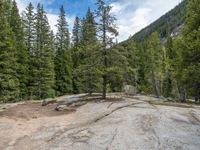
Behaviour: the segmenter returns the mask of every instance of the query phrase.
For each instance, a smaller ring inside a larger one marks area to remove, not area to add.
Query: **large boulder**
[[[125,94],[130,95],[136,95],[137,91],[136,87],[135,87],[131,85],[126,85],[125,84],[124,89]]]

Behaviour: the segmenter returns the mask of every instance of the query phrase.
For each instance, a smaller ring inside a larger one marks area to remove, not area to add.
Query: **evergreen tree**
[[[29,3],[28,7],[27,5],[26,11],[23,12],[23,26],[24,30],[25,38],[26,47],[29,53],[32,53],[33,49],[34,38],[36,37],[34,37],[35,33],[34,35],[35,25],[34,27],[35,18],[34,11],[33,13],[34,8],[32,4],[33,3]]]
[[[124,77],[128,80],[126,80],[126,84],[136,86],[134,87],[140,88],[138,87],[137,87],[137,83],[139,78],[138,77],[139,63],[140,59],[139,61],[139,55],[138,51],[137,44],[133,42],[131,42],[127,45],[126,50],[126,58],[128,62],[128,67],[126,72],[126,77]]]
[[[4,14],[7,19],[7,22],[10,23],[11,19],[11,17],[12,13],[11,15],[12,11],[13,4],[12,0],[2,0],[4,4],[5,9],[4,10]]]
[[[108,65],[106,70],[107,74],[107,81],[108,87],[107,91],[112,92],[118,92],[122,91],[122,90],[124,83],[129,84],[135,79],[129,79],[131,78],[135,75],[134,73],[132,74],[130,73],[134,70],[133,69],[129,63],[129,62],[126,57],[127,56],[126,53],[125,49],[124,49],[120,46],[118,46],[114,44],[111,48],[107,49],[107,51]],[[132,55],[131,53],[130,55]]]
[[[73,46],[72,44],[72,53],[73,69],[73,76],[72,83],[73,89],[73,93],[75,93],[75,94],[80,92],[78,85],[79,83],[78,78],[78,74],[76,73],[76,69],[77,69],[80,63],[80,57],[81,35],[82,34],[81,21],[78,16],[77,18],[76,16],[74,23],[73,31],[72,42]]]
[[[82,22],[82,30],[81,47],[79,55],[80,57],[80,63],[78,67],[75,72],[79,75],[79,85],[80,91],[85,93],[86,92],[88,93],[99,92],[100,87],[101,77],[99,71],[99,62],[97,58],[98,53],[97,48],[98,48],[96,31],[96,27],[94,17],[93,11],[92,13],[90,9],[88,9],[86,16],[86,17]]]
[[[163,51],[161,45],[161,43],[157,33],[153,33],[150,38],[148,42],[148,55],[149,57],[147,61],[148,66],[147,74],[149,77],[150,82],[151,80],[152,93],[157,97],[162,94],[162,87],[163,81],[162,83],[163,77],[162,69]]]
[[[138,65],[138,72],[137,70],[138,76],[138,86],[137,86],[139,91],[143,92],[150,93],[149,88],[148,75],[146,75],[148,71],[147,72],[148,68],[148,63],[147,61],[149,56],[148,53],[148,48],[147,41],[143,42],[145,43],[137,43],[136,50],[137,48],[137,52],[136,56],[138,55],[137,63]]]
[[[200,54],[200,9],[199,0],[190,0],[189,2],[188,0],[187,13],[185,22],[184,33],[184,47],[182,55],[183,59],[183,68],[182,77],[184,80],[184,84],[185,84],[189,95],[192,96],[200,97]]]
[[[97,35],[96,30],[96,23],[94,19],[94,14],[90,9],[89,7],[86,15],[86,17],[83,21],[82,34],[82,40],[85,46],[86,45],[91,43],[95,43],[97,42],[97,38],[96,35],[97,37],[96,33]]]
[[[132,85],[137,88],[138,91],[140,92],[151,93],[149,85],[147,72],[148,68],[148,64],[147,62],[149,55],[148,56],[147,45],[148,45],[146,41],[142,43],[138,43],[130,41],[126,43],[121,44],[123,45],[121,46],[124,47],[126,52],[125,55],[127,60],[128,65],[126,65],[123,67],[127,66],[127,69],[124,77],[126,80],[125,79],[125,84]]]
[[[23,21],[23,26],[25,42],[26,51],[28,52],[28,84],[27,86],[28,90],[28,94],[32,99],[33,94],[32,85],[32,78],[33,64],[32,64],[34,57],[34,50],[35,34],[35,18],[34,11],[33,13],[34,8],[32,4],[33,3],[29,3],[29,4],[26,9],[23,13],[22,17]]]
[[[30,59],[31,63],[30,72],[30,88],[31,98],[40,98],[38,99],[52,97],[54,96],[54,52],[51,45],[52,41],[50,27],[48,23],[47,17],[43,9],[43,6],[40,6],[40,4],[38,4],[37,9],[35,27],[35,40],[33,49],[31,53]]]
[[[163,82],[163,95],[166,97],[172,96],[173,82],[172,74],[173,64],[172,62],[175,56],[174,52],[173,43],[172,37],[171,37],[168,35],[167,41],[165,46],[166,54],[164,57],[164,64],[163,73],[165,74],[165,78]]]
[[[18,74],[18,78],[20,82],[20,98],[23,99],[28,96],[28,91],[27,87],[28,81],[28,52],[25,47],[25,42],[23,30],[23,26],[22,21],[20,17],[16,2],[15,3],[15,0],[13,2],[13,7],[11,12],[10,25],[14,34],[16,43],[17,57],[17,61],[18,67],[17,72]]]
[[[181,101],[185,101],[186,99],[186,85],[184,84],[183,73],[183,67],[184,69],[183,63],[183,59],[182,52],[183,54],[184,44],[183,39],[182,37],[178,37],[173,40],[174,56],[174,58],[172,60],[171,66],[173,70],[172,74],[173,78],[173,82],[176,84],[173,84],[174,88],[174,94],[173,92],[174,97],[175,97],[181,100]]]
[[[115,72],[117,68],[112,66],[109,67],[109,64],[114,64],[114,63],[110,61],[114,59],[112,59],[108,60],[108,56],[114,57],[114,54],[118,55],[119,54],[116,49],[107,49],[112,46],[113,46],[112,40],[113,42],[113,37],[116,37],[118,33],[117,34],[116,26],[113,22],[117,19],[111,15],[111,11],[112,7],[108,5],[102,0],[97,0],[97,10],[96,14],[98,18],[99,22],[98,21],[97,28],[99,37],[101,44],[100,52],[101,50],[102,52],[102,54],[98,57],[101,57],[103,63],[102,64],[102,77],[103,81],[102,88],[103,86],[102,93],[103,91],[102,95],[105,100],[106,96],[108,79],[108,72]],[[114,50],[116,53],[110,51],[110,50]],[[114,65],[116,66],[116,64]]]
[[[61,6],[60,13],[57,26],[58,30],[56,38],[56,51],[55,64],[56,82],[56,89],[57,95],[62,95],[73,92],[72,91],[72,62],[70,46],[70,38],[69,34],[67,21],[66,21],[64,8],[65,7]]]
[[[18,99],[19,95],[19,82],[17,76],[17,70],[16,65],[17,67],[16,52],[15,45],[14,36],[11,29],[6,17],[4,16],[6,16],[5,11],[6,13],[5,7],[5,3],[2,1],[0,1],[0,47],[0,101],[7,102],[11,101],[15,101]]]

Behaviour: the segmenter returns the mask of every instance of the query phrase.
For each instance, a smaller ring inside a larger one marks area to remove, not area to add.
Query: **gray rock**
[[[60,105],[56,107],[55,110],[58,111],[65,111],[63,110],[68,111],[75,111],[76,109],[75,108],[71,108],[65,105]]]
[[[125,84],[124,89],[125,94],[130,95],[136,95],[137,91],[136,87],[135,87],[131,85],[126,85]]]

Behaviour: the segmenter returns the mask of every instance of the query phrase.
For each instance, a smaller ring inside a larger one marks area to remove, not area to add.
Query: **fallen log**
[[[97,93],[93,93],[95,94],[81,94],[69,96],[67,96],[64,98],[61,99],[63,100],[57,101],[57,105],[55,109],[57,111],[59,111],[63,110],[63,109],[65,106],[67,110],[69,106],[75,107],[76,106],[80,106],[86,104],[89,97],[92,98],[93,96],[93,98],[98,95],[101,95]]]

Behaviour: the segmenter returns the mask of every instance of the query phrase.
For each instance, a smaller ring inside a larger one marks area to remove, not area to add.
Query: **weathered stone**
[[[71,108],[65,105],[59,105],[54,109],[57,111],[65,111],[63,110],[70,111],[75,111],[76,109],[75,108]]]
[[[136,87],[135,87],[131,85],[126,85],[125,84],[124,89],[125,94],[130,95],[136,95],[137,91]]]
[[[141,150],[174,149],[197,150],[200,146],[199,137],[200,139],[200,108],[197,104],[192,108],[182,107],[183,105],[178,107],[173,103],[170,105],[163,103],[157,103],[158,99],[147,96],[136,95],[138,96],[131,97],[125,96],[123,101],[118,101],[99,103],[92,102],[80,107],[78,107],[76,112],[67,115],[40,117],[28,121],[23,119],[14,119],[2,116],[0,116],[0,134],[1,138],[0,143],[0,149],[6,149],[13,150],[17,149],[24,150],[30,149],[37,150],[47,150],[51,149],[70,150]],[[59,108],[65,110],[70,110],[71,108],[65,105]]]

